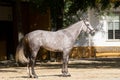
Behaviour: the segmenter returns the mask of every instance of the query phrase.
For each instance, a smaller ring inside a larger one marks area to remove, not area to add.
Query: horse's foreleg
[[[67,77],[71,76],[68,71],[68,67],[69,55],[69,51],[65,51],[64,53],[63,51],[63,60],[62,71],[63,77]]]

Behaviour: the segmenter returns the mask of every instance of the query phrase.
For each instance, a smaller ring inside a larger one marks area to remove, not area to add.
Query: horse
[[[69,72],[68,71],[68,66],[69,56],[70,52],[74,45],[76,40],[79,35],[81,31],[84,31],[91,34],[95,32],[94,28],[93,28],[89,22],[90,21],[82,20],[80,21],[79,21],[75,23],[64,29],[62,29],[57,31],[53,31],[37,30],[33,31],[25,35],[24,37],[17,47],[16,52],[16,61],[18,62],[25,63],[27,64],[27,68],[28,74],[30,78],[36,78],[38,77],[35,72],[34,68],[37,54],[41,47],[42,47],[50,51],[59,52],[63,52],[62,55],[62,76],[65,77],[71,76]]]

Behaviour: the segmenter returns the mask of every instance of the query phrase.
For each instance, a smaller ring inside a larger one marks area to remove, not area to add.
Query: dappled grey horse
[[[94,30],[88,21],[84,20],[80,20],[82,21],[79,21],[72,25],[67,28],[52,32],[52,31],[37,30],[29,33],[25,35],[25,36],[20,43],[17,48],[16,53],[16,61],[18,61],[22,63],[27,63],[27,66],[29,77],[34,78],[38,77],[37,76],[34,69],[35,61],[37,54],[40,48],[41,47],[42,47],[48,50],[56,52],[63,52],[63,59],[62,63],[63,61],[62,68],[62,76],[66,77],[71,75],[69,74],[68,69],[69,54],[74,45],[75,42],[81,31],[84,31],[88,33],[93,33],[94,31]]]

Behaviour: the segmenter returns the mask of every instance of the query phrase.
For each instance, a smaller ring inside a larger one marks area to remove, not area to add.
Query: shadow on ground
[[[86,59],[74,60],[70,60],[69,64],[69,68],[85,68],[83,69],[88,68],[120,68],[120,58],[93,58],[89,59],[90,58]],[[53,64],[55,63],[43,63],[41,64],[37,63],[37,66],[41,66],[41,67],[49,69],[54,68],[52,69],[61,68],[62,64],[60,62],[58,63]]]
[[[91,68],[120,68],[120,58],[90,58],[92,59],[88,58],[86,59],[72,60],[70,60],[69,64],[69,68],[84,68],[82,69]],[[62,64],[61,62],[51,62],[43,63],[42,61],[42,63],[38,61],[36,62],[36,66],[39,66],[40,68],[51,69],[57,69],[61,68]],[[14,62],[16,61],[0,61],[0,68],[14,67],[15,69],[18,65]]]

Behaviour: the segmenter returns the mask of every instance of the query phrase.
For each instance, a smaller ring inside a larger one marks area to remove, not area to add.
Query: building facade
[[[94,26],[95,25],[96,25],[96,27],[98,30],[95,34],[92,39],[93,43],[92,47],[93,46],[94,46],[96,50],[95,49],[96,53],[96,56],[120,56],[120,8],[117,9],[113,10],[112,10],[107,14],[98,18],[99,17],[92,17],[94,18],[90,19],[94,21],[90,23]],[[98,23],[98,25],[94,24],[94,23]],[[92,13],[91,14],[92,16]]]
[[[28,2],[27,1],[27,0],[20,1],[18,4],[16,1],[12,0],[1,0],[0,3],[0,60],[12,59],[16,56],[15,55],[16,48],[19,42],[19,38],[20,40],[22,36],[23,36],[29,32],[37,29],[48,30],[49,30],[50,26],[50,12],[48,8],[48,10],[45,14],[41,14],[39,10],[35,10],[30,7]]]
[[[89,35],[85,37],[84,33],[82,38],[81,36],[77,44],[77,46],[80,46],[78,47],[83,49],[77,49],[79,55],[83,57],[119,57],[120,55],[120,6],[119,8],[109,11],[109,13],[104,14],[106,15],[96,16],[96,12],[93,10],[89,10],[88,12],[88,16],[91,24],[96,30],[95,35],[91,36]],[[81,54],[83,55],[80,55]]]

